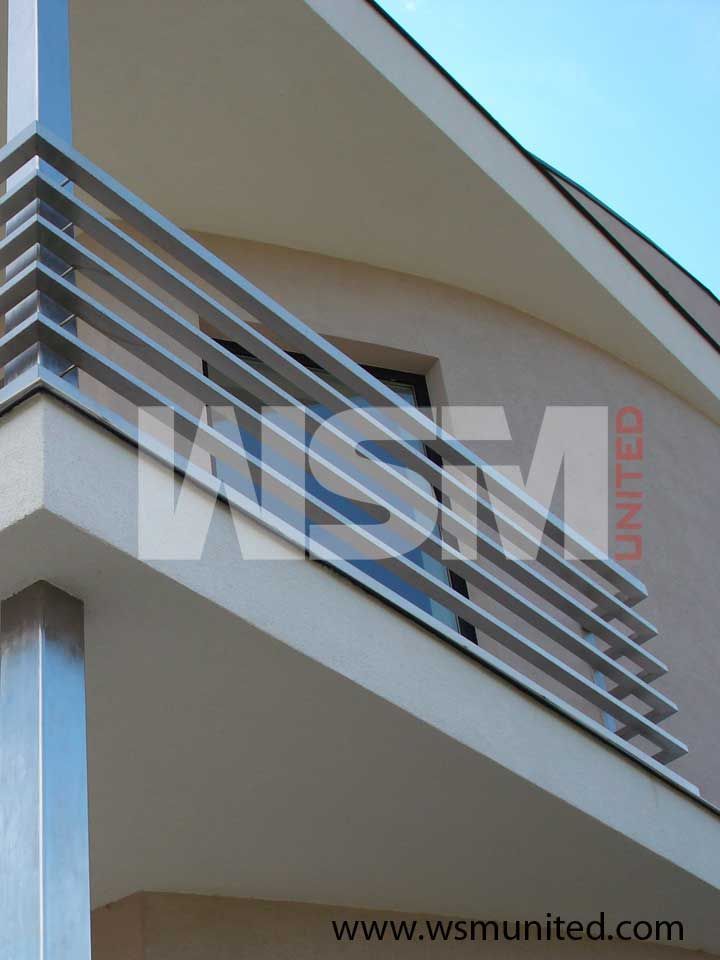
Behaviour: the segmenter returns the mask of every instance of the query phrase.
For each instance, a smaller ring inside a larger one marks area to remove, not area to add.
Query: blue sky
[[[590,190],[657,243],[719,296],[720,286],[720,0],[381,0],[383,6],[510,132],[528,148]]]

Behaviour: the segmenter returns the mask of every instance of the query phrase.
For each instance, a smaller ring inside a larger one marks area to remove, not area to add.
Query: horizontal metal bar
[[[426,443],[441,455],[472,466],[494,482],[512,504],[514,510],[534,523],[557,543],[566,546],[581,555],[581,559],[618,588],[628,602],[634,603],[647,596],[646,588],[638,579],[553,515],[547,514],[542,507],[456,439],[438,428],[419,411],[400,402],[397,395],[344,354],[189,236],[44,128],[38,128],[39,155],[55,167],[128,223],[139,229],[162,249],[271,328],[279,332],[336,377],[353,393],[357,393],[374,405],[395,408],[399,422],[411,428],[413,434],[420,430]],[[461,483],[457,484],[474,498],[474,492]]]
[[[0,315],[3,315],[37,291],[38,280],[36,270],[36,263],[33,262],[4,283],[0,288]]]
[[[610,655],[620,656],[624,648],[623,635],[604,627],[604,620],[616,617],[630,627],[632,641],[644,642],[657,634],[651,624],[547,546],[541,546],[540,557],[554,572],[603,607],[603,617],[591,612],[522,561],[509,558],[500,546],[444,507],[443,528],[461,540],[479,538],[478,551],[545,599],[555,603],[571,616],[579,616],[583,626],[611,644]],[[232,335],[240,321],[215,300],[73,195],[62,192],[55,183],[41,179],[41,196],[106,248],[189,308]],[[142,313],[162,329],[205,358],[232,379],[245,383],[252,377],[256,394],[264,403],[298,403],[295,399],[268,381],[253,367],[214,344],[211,340],[156,300],[148,295]],[[247,331],[251,348],[260,354],[265,344],[261,334],[251,328]],[[433,483],[444,475],[433,465]],[[406,495],[412,485],[402,476]],[[272,343],[269,348],[276,353],[282,352]],[[96,282],[102,282],[102,272],[95,276]],[[70,253],[65,248],[62,255],[69,259]],[[132,309],[139,309],[137,296]]]
[[[38,154],[39,144],[38,125],[33,123],[7,143],[0,151],[0,182],[4,182],[25,164]]]
[[[39,231],[39,225],[37,217],[33,216],[25,221],[18,227],[0,241],[0,269],[4,269],[16,260],[30,248],[38,243]]]
[[[0,366],[4,366],[14,360],[26,350],[38,343],[39,337],[39,319],[37,315],[32,315],[5,334],[0,339]]]
[[[338,523],[338,535],[347,534],[349,529],[342,515],[208,426],[202,423],[152,388],[144,384],[67,332],[51,323],[41,320],[43,341],[109,387],[139,405],[154,405],[163,406],[173,411],[177,430],[183,435],[199,444],[207,453],[231,461],[246,462],[263,471],[263,480],[275,491],[288,493],[309,503],[325,522]],[[637,733],[664,749],[684,751],[682,744],[636,711],[615,698],[492,615],[477,608],[475,615],[485,632],[508,648],[596,706],[616,717],[628,726],[636,725]],[[388,558],[388,567],[406,578],[409,574],[422,584],[427,593],[444,603],[459,596],[449,588],[433,580],[403,556]],[[384,547],[367,529],[357,528],[351,533],[376,550]],[[326,547],[311,541],[313,548],[325,558],[331,555]]]
[[[54,247],[60,255],[78,269],[90,269],[96,283],[146,318],[157,321],[159,310],[161,323],[161,329],[185,330],[184,343],[196,352],[200,351],[207,356],[207,347],[218,354],[222,349],[180,316],[169,316],[169,310],[77,241],[48,223],[41,221],[41,240]],[[457,573],[481,587],[528,622],[548,632],[548,636],[562,644],[578,642],[581,638],[516,592],[436,538],[435,551],[438,558]],[[133,342],[141,345],[138,358],[154,363],[148,353],[160,351],[155,358],[163,357],[165,375],[176,379],[186,365],[170,357],[165,357],[166,352],[84,293],[64,283],[54,287],[49,277],[45,292],[60,299],[64,306],[83,316],[112,338],[121,332],[121,342],[129,348]],[[609,624],[598,621],[599,634],[624,655],[635,661],[642,669],[641,680],[653,679],[667,672],[666,665]],[[194,370],[186,368],[182,384],[204,403],[213,395],[238,409],[250,410],[233,395],[217,388]],[[345,474],[347,484],[363,490],[363,500],[368,496],[378,500],[378,495],[359,485],[355,479]],[[587,623],[595,619],[588,609],[575,602],[575,613]],[[434,511],[440,507],[438,500],[425,494],[428,508]],[[303,413],[313,417],[319,426],[323,420],[307,408]],[[500,547],[489,541],[495,554],[504,553]],[[354,447],[354,442],[340,434],[340,439]],[[332,464],[326,464],[330,472],[338,473]],[[418,530],[410,517],[405,521]],[[93,313],[94,321],[88,315],[88,309]],[[408,489],[417,490],[413,485],[407,484]],[[386,502],[386,509],[393,510]]]
[[[8,221],[19,213],[32,202],[38,198],[38,180],[33,171],[25,179],[17,183],[0,198],[0,224],[6,225]]]
[[[650,654],[626,640],[625,652],[628,657],[637,656],[644,671],[640,677],[620,666],[579,635],[454,549],[412,519],[398,516],[396,520],[412,543],[418,534],[425,540],[424,549],[531,625],[541,630],[550,638],[598,670],[602,670],[619,684],[625,697],[632,692],[645,702],[669,716],[676,708],[668,699],[643,682],[666,672],[665,666]],[[215,384],[94,299],[41,267],[39,271],[41,289],[135,355],[202,401],[230,405],[259,437],[263,427],[262,416],[219,385]],[[350,495],[392,513],[394,507],[377,493],[302,444],[275,424],[267,420],[266,432],[301,454],[303,459],[308,452],[311,460],[337,478],[352,491]],[[112,269],[87,251],[83,251],[76,240],[68,240],[66,253],[75,253],[74,266],[81,267],[91,263],[104,277]],[[446,605],[473,623],[478,612],[476,606],[460,595],[453,594],[453,602]],[[443,603],[448,599],[443,584]]]

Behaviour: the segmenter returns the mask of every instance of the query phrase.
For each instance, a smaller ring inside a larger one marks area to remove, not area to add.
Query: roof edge
[[[708,295],[720,306],[720,301],[712,291],[654,242],[581,185],[532,153],[515,137],[424,47],[376,0],[363,0],[399,34],[475,109],[514,147],[518,150],[553,187],[562,196],[618,250],[623,256],[677,311],[703,338],[714,350],[720,353],[720,344],[704,326],[676,300],[664,286],[566,190],[558,182],[557,177],[573,186],[646,242]]]

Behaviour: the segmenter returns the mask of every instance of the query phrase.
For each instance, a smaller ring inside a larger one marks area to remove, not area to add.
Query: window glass
[[[263,453],[263,463],[296,482],[319,500],[352,522],[365,525],[383,522],[383,518],[372,512],[372,505],[350,499],[325,487],[307,466],[301,455],[295,456],[285,448],[282,452],[266,445]],[[311,523],[318,523],[318,518],[305,517],[305,505],[301,498],[279,496],[260,483],[259,471],[253,468],[246,471],[236,470],[223,463],[215,463],[215,471],[217,476],[235,489],[262,503],[263,507],[308,535]],[[357,568],[447,625],[474,639],[474,632],[451,611],[374,560],[363,558],[350,561]],[[404,403],[416,406],[427,402],[424,382],[418,377],[373,369],[372,373],[389,385]],[[212,426],[260,460],[261,442],[253,433],[239,426],[236,418],[213,412]],[[442,563],[419,547],[405,548],[398,542],[399,551],[433,576],[464,593],[464,583],[450,576]],[[292,409],[266,409],[262,412],[297,439],[308,443],[312,433]],[[325,420],[332,412],[306,397],[299,396],[297,390],[275,375],[261,362],[243,352],[242,358]],[[316,437],[314,449],[336,466],[353,475],[353,463],[333,445],[323,445]],[[403,467],[394,453],[378,442],[365,442],[365,446],[379,459],[394,465],[398,471],[408,475],[412,472]],[[208,374],[254,409],[260,410],[260,402],[250,394],[231,386],[221,374],[211,369]],[[373,478],[372,489],[390,503],[397,503],[398,492],[383,487],[381,479]],[[340,392],[347,392],[333,376],[313,367],[314,372]],[[334,550],[333,534],[324,531],[320,542]],[[422,450],[422,442],[408,433],[403,439]],[[367,405],[363,398],[352,397],[355,406]],[[232,344],[224,343],[226,347],[240,353]],[[336,552],[342,553],[342,544],[339,540]],[[397,424],[393,424],[394,431],[398,432]],[[415,519],[425,522],[418,514]]]

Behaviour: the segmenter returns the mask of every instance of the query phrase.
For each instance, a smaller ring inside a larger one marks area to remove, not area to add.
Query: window
[[[324,487],[304,464],[293,463],[276,452],[262,451],[265,463],[304,486],[307,491],[351,521],[365,525],[373,523],[373,516],[368,510],[369,505],[346,498]],[[357,568],[474,642],[476,637],[474,628],[439,603],[371,559],[358,559],[351,561]],[[216,462],[213,468],[217,476],[234,488],[262,502],[264,507],[297,527],[309,522],[284,501],[261,489],[259,474],[251,468],[246,474]],[[393,389],[402,401],[419,408],[431,406],[425,378],[420,375],[374,367],[365,367],[369,372]],[[331,412],[310,399],[298,395],[297,389],[285,383],[262,362],[232,342],[220,341],[224,347],[243,359],[325,419]],[[414,548],[404,555],[466,597],[468,588],[462,579],[450,571],[437,559],[420,548]],[[212,427],[242,445],[246,451],[260,458],[260,444],[256,436],[241,428],[236,422],[213,413]],[[204,372],[254,409],[260,409],[260,403],[255,397],[231,384],[219,373],[206,367]],[[347,393],[344,387],[331,375],[323,371],[303,355],[293,354],[294,358],[310,369],[340,392]],[[283,429],[297,437],[297,427],[292,424],[292,413],[276,411],[272,415]],[[406,469],[378,445],[371,450],[377,457],[393,465],[399,472]],[[439,462],[437,454],[425,448],[425,454]],[[422,448],[422,442],[408,436],[407,441]],[[388,492],[377,490],[385,499],[393,501]],[[365,402],[354,397],[357,406]]]

